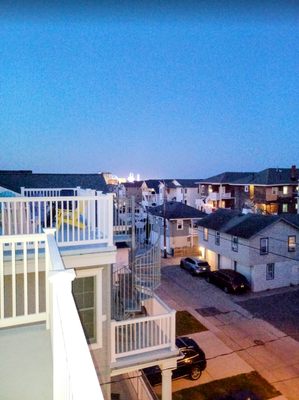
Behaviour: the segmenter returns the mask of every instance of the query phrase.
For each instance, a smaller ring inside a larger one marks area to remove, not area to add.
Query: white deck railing
[[[106,195],[84,196],[23,197],[7,198],[0,198],[0,235],[24,235],[29,234],[42,233],[44,228],[56,228],[56,240],[59,246],[66,246],[101,243],[109,246],[113,245],[113,199],[111,194]]]
[[[18,325],[24,323],[32,323],[46,320],[46,310],[48,295],[48,285],[46,284],[49,266],[45,261],[45,257],[41,253],[40,245],[45,243],[45,234],[36,234],[25,237],[15,236],[0,236],[0,328]],[[43,291],[41,294],[41,287]]]
[[[52,343],[53,365],[53,394],[54,400],[65,399],[79,400],[83,399],[96,400],[104,399],[102,393],[88,346],[73,298],[71,284],[75,276],[74,270],[65,270],[55,242],[54,236],[48,235],[47,246],[51,273],[49,273],[50,289],[49,309]]]
[[[169,349],[173,351],[176,349],[175,342],[175,310],[171,310],[159,299],[155,296],[154,298],[148,300],[149,303],[148,312],[157,314],[124,321],[111,321],[111,361],[115,362],[124,357],[150,352],[162,349]]]
[[[80,189],[81,188],[29,188],[21,187],[21,196],[32,197],[54,197],[61,196],[63,192],[67,191],[68,192],[72,191],[74,196],[79,195]]]
[[[45,321],[51,330],[53,369],[53,400],[79,400],[84,399],[99,400],[103,399],[102,393],[97,376],[72,295],[71,283],[75,276],[74,270],[65,270],[53,234],[48,234],[0,237],[0,328],[21,325],[34,322]],[[42,241],[45,245],[44,249],[40,249],[39,245]],[[28,249],[33,242],[33,250]],[[16,242],[19,246],[17,251]]]

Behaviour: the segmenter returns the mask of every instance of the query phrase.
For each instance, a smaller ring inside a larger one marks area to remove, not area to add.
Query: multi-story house
[[[135,381],[131,376],[140,376],[142,368],[158,364],[162,371],[162,400],[171,399],[171,369],[175,368],[178,352],[175,343],[175,312],[167,307],[154,293],[160,279],[160,250],[158,246],[139,243],[132,227],[112,215],[120,211],[113,205],[113,195],[101,193],[90,186],[90,190],[69,186],[60,180],[61,187],[37,184],[38,179],[34,176],[36,187],[27,188],[24,180],[13,187],[18,196],[0,198],[0,334],[1,359],[0,398],[21,399],[110,399],[115,390],[113,379],[128,385]],[[138,389],[143,391],[137,398],[152,398],[142,380],[138,384]],[[125,242],[130,246],[130,252],[118,254],[118,242]],[[5,183],[0,180],[0,185],[11,190],[15,182],[11,179]]]
[[[160,247],[162,251],[166,248],[167,253],[175,256],[182,255],[199,255],[198,239],[197,222],[202,218],[206,216],[206,214],[194,208],[179,202],[170,201],[155,207],[148,208],[150,220],[155,222],[151,231],[151,240],[153,243],[157,241],[158,237],[160,236]],[[159,232],[164,232],[161,236]]]
[[[258,291],[280,287],[299,284],[299,250],[298,246],[299,236],[299,215],[295,215],[271,216],[251,213],[243,214],[235,210],[220,209],[197,222],[199,226],[199,246],[203,249],[203,254],[213,270],[224,268],[233,269],[245,275],[250,283],[253,291]]]
[[[245,172],[225,172],[218,175],[202,180],[199,184],[200,198],[196,200],[196,207],[199,209],[208,213],[214,212],[217,208],[224,208],[233,209],[241,202],[236,200],[236,191],[240,196],[240,193],[246,193],[244,187],[245,185],[240,184],[240,190],[236,183],[243,179],[250,179],[253,175],[253,173]]]
[[[143,200],[143,206],[154,206],[162,204],[164,200],[169,201],[181,202],[192,207],[196,207],[196,201],[199,197],[199,188],[198,184],[200,181],[200,179],[162,179],[158,180],[146,180],[142,186]]]
[[[246,210],[266,214],[298,213],[298,182],[299,174],[294,164],[291,168],[269,168],[256,173],[250,172],[226,172],[204,180],[200,184],[201,197],[196,203],[197,208],[205,211],[209,213],[219,208],[227,208],[241,210]]]

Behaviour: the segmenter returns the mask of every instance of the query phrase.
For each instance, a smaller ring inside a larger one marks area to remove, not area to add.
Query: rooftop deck
[[[0,361],[0,398],[3,400],[29,400],[38,399],[49,400],[53,398],[52,387],[53,387],[52,378],[52,355],[50,336],[50,331],[46,329],[45,324],[39,324],[20,327],[4,329],[0,329],[0,352],[1,356]]]

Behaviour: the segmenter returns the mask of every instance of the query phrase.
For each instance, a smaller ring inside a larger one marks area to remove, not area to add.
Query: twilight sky
[[[128,176],[130,171],[139,172],[142,178],[203,178],[225,171],[256,171],[269,167],[288,167],[299,162],[299,9],[286,1],[281,3],[261,1],[243,7],[237,2],[230,2],[230,6],[205,7],[203,3],[186,2],[184,7],[174,3],[153,2],[154,6],[135,7],[129,2],[126,8],[90,5],[65,8],[2,8],[0,15],[0,131],[1,148],[0,169],[32,169],[36,172],[89,172],[110,171],[120,176]]]

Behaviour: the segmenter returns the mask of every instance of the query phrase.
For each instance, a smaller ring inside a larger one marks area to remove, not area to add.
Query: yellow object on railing
[[[56,227],[58,231],[63,223],[76,227],[80,229],[85,229],[86,225],[84,219],[84,215],[83,215],[81,210],[77,208],[74,211],[59,209],[57,213],[57,223]]]

